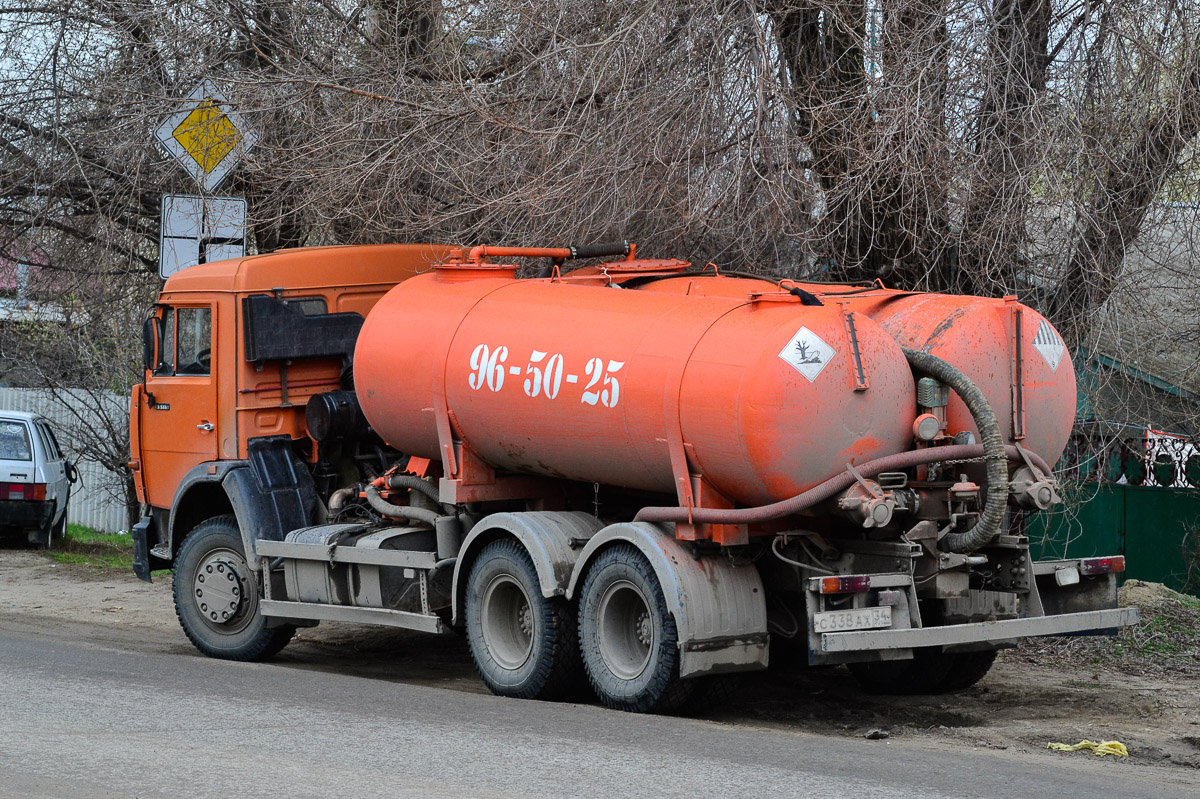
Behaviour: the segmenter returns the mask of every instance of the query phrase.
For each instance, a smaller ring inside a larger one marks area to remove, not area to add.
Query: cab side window
[[[211,371],[211,308],[166,308],[163,315],[162,338],[159,350],[160,362],[154,373],[160,375],[209,375]]]
[[[176,364],[176,374],[185,375],[210,375],[211,357],[211,310],[206,308],[179,308],[178,313],[178,344]]]

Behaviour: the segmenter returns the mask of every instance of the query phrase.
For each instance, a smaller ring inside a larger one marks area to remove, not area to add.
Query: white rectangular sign
[[[247,203],[243,198],[225,197],[201,197],[189,195],[162,195],[159,273],[164,279],[190,266],[244,256]]]

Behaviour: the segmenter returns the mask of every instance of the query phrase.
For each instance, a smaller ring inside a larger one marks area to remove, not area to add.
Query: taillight
[[[1112,556],[1107,557],[1084,559],[1080,561],[1080,572],[1084,575],[1091,576],[1112,573],[1121,573],[1125,571],[1125,556]]]
[[[44,501],[46,497],[46,484],[0,483],[0,499],[34,501]]]
[[[855,576],[836,576],[824,577],[820,579],[820,594],[856,593],[869,590],[871,579],[869,575],[859,575]]]

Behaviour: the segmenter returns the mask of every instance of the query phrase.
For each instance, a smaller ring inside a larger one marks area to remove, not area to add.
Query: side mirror
[[[158,352],[158,346],[161,339],[161,320],[156,316],[152,316],[144,321],[142,333],[143,353],[143,364],[145,369],[152,371],[159,365]]]

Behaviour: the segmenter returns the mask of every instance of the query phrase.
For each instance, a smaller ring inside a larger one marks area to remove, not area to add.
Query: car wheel
[[[589,569],[580,594],[579,633],[583,663],[592,686],[602,703],[611,708],[635,712],[669,712],[678,708],[690,697],[697,681],[680,679],[678,636],[675,621],[669,611],[656,574],[647,559],[632,545],[616,545],[602,552]]]

